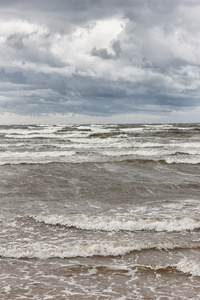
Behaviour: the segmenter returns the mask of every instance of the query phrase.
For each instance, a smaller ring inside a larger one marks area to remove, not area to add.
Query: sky
[[[0,124],[34,124],[115,123],[163,123],[200,122],[200,0],[62,0],[0,0]]]

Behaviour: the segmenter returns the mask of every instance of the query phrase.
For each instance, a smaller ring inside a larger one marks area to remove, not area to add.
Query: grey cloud
[[[98,3],[93,0],[82,1],[78,0],[56,0],[58,1],[50,0],[37,0],[33,1],[21,0],[11,0],[7,1],[3,0],[0,4],[2,11],[4,10],[2,17],[11,18],[19,17],[23,19],[26,19],[32,22],[41,24],[45,24],[53,31],[58,31],[62,33],[70,32],[74,27],[79,25],[84,26],[90,21],[95,21],[98,19],[107,18],[112,16],[121,14],[121,10],[123,7],[119,1],[111,0],[107,1],[103,0],[99,0]],[[128,4],[130,2],[125,0]]]
[[[25,84],[27,83],[27,79],[26,78],[21,71],[22,70],[6,70],[3,68],[1,69],[0,70],[0,83],[3,82],[9,82],[17,84]]]
[[[198,91],[192,91],[193,99],[191,99],[191,92],[179,93],[178,91],[172,89],[167,91],[168,95],[163,91],[159,87],[155,88],[155,83],[146,83],[144,89],[144,84],[134,83],[123,81],[109,81],[104,79],[100,79],[80,76],[75,74],[71,77],[67,77],[57,74],[34,73],[29,71],[8,73],[2,71],[4,78],[6,73],[6,80],[8,83],[4,89],[1,85],[2,96],[6,95],[10,101],[0,102],[1,111],[5,110],[26,115],[37,115],[55,113],[72,113],[105,116],[109,116],[116,114],[135,112],[147,112],[156,110],[169,111],[199,104],[196,96]],[[19,92],[18,84],[23,89],[23,93]],[[20,82],[15,81],[15,75]],[[9,84],[11,81],[16,84]],[[24,80],[26,77],[26,83]]]
[[[111,47],[114,52],[114,54],[108,51],[108,49],[106,48],[97,49],[96,47],[93,48],[90,53],[92,56],[96,56],[106,60],[107,59],[116,59],[120,54],[122,50],[121,49],[121,45],[119,40],[115,40],[111,42]]]
[[[91,50],[90,54],[93,56],[97,56],[103,59],[114,59],[118,57],[122,51],[121,49],[121,45],[119,40],[115,40],[111,42],[111,47],[114,52],[114,54],[108,51],[108,49],[104,48],[98,49],[95,47]]]
[[[109,53],[107,49],[106,48],[96,49],[96,47],[94,47],[91,51],[91,55],[94,56],[101,57],[99,58],[106,59],[110,59],[114,58],[113,54]]]
[[[163,26],[164,28],[172,30],[174,23],[178,25],[180,23],[184,27],[184,20],[175,17],[175,15],[180,6],[186,6],[191,7],[199,4],[199,0],[178,0],[174,1],[170,0],[161,1],[153,0],[123,0],[125,1],[117,0],[97,0],[89,0],[85,1],[81,0],[41,0],[30,1],[24,0],[1,0],[0,7],[6,18],[17,16],[41,24],[48,24],[52,30],[60,30],[67,33],[74,25],[83,25],[93,20],[108,18],[114,16],[120,16],[131,20],[138,24],[139,22],[144,27],[158,24]],[[189,26],[189,21],[187,25]]]
[[[121,45],[119,40],[115,40],[114,42],[113,40],[111,45],[113,50],[114,50],[116,58],[117,57],[118,57],[122,51],[121,49]]]
[[[20,34],[15,33],[11,34],[11,35],[7,37],[6,41],[7,45],[18,50],[20,50],[24,48],[25,47],[24,43],[24,39],[25,39],[29,36],[26,34]]]
[[[9,49],[9,54],[16,60],[20,60],[26,62],[30,62],[42,64],[46,64],[54,68],[61,68],[69,65],[68,63],[61,61],[59,57],[52,53],[50,46],[50,35],[43,34],[43,36],[39,36],[38,32],[34,32],[30,34],[14,33],[8,36],[6,40],[5,44]]]

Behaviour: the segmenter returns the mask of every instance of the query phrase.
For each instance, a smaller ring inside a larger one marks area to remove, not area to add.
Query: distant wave
[[[102,150],[102,153],[89,152],[87,153],[79,151],[67,150],[61,151],[44,151],[38,152],[34,151],[18,152],[7,151],[0,154],[1,156],[0,165],[4,165],[33,164],[38,164],[61,163],[70,163],[74,164],[83,163],[92,163],[113,162],[117,162],[138,163],[142,164],[151,163],[177,164],[200,164],[200,155],[188,155],[185,152],[184,155],[171,155],[160,158],[152,155],[146,156],[139,155],[134,157],[134,154],[130,152],[122,153],[117,153],[117,150],[109,153],[104,153]]]
[[[25,126],[0,126],[0,136],[1,140],[0,151],[0,165],[15,164],[37,164],[60,163],[82,163],[86,162],[91,163],[130,161],[134,162],[145,163],[149,161],[154,163],[177,164],[200,164],[200,158],[199,125],[164,125],[132,125],[75,125],[71,126],[67,125]],[[181,133],[177,137],[177,132]]]
[[[55,162],[60,162],[65,161],[67,157],[69,162],[69,157],[73,156],[77,153],[74,151],[59,151],[61,152],[53,151],[48,151],[40,152],[32,151],[34,152],[29,151],[23,152],[10,152],[10,151],[1,154],[1,158],[0,165],[13,164],[45,164]]]
[[[194,157],[196,156],[186,157],[174,157],[176,156],[172,157],[167,157],[164,159],[162,160],[168,164],[200,164],[200,156],[198,155],[198,156]]]
[[[36,221],[51,225],[63,225],[67,227],[74,227],[78,229],[87,230],[115,231],[125,230],[130,231],[152,230],[157,231],[166,231],[170,232],[177,231],[192,230],[200,228],[200,220],[196,219],[186,218],[138,218],[116,217],[109,217],[99,216],[89,217],[85,215],[65,216],[55,214],[46,216],[42,215],[34,216],[33,217]]]

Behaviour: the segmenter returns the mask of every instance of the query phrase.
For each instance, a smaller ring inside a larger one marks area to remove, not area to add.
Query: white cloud
[[[39,32],[45,33],[47,30],[44,25],[40,25],[33,23],[32,23],[27,20],[17,19],[7,20],[3,19],[5,20],[1,20],[0,35],[2,37],[7,37],[11,34],[15,33],[28,34],[32,34],[30,33],[41,31]]]

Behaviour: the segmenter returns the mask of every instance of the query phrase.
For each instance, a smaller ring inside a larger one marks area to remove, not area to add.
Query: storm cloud
[[[0,4],[1,11],[0,42],[0,113],[4,114],[9,113],[25,116],[39,116],[57,114],[65,115],[70,114],[111,118],[120,115],[124,115],[124,122],[128,114],[153,115],[155,121],[160,120],[160,115],[168,115],[168,120],[176,121],[176,117],[182,112],[199,110],[200,104],[200,31],[200,3],[196,0],[159,1],[153,0],[131,0],[120,1],[116,0],[100,1],[89,0],[47,1],[3,0]],[[194,120],[191,112],[190,120]],[[145,117],[140,120],[145,122]]]

